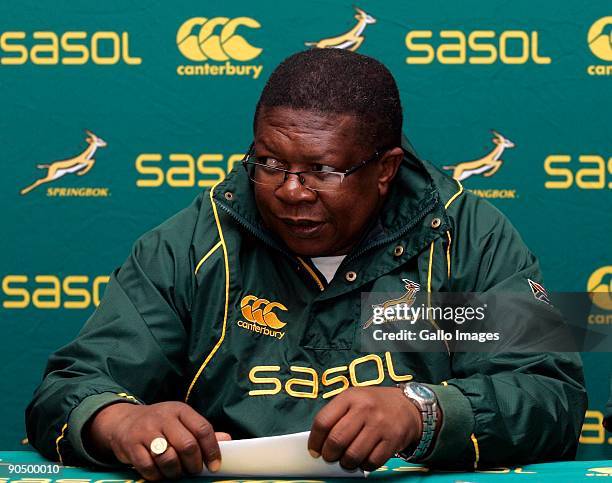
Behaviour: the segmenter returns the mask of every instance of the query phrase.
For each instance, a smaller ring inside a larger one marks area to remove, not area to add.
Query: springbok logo
[[[408,307],[411,307],[415,301],[417,292],[420,290],[420,285],[417,283],[407,279],[401,279],[405,287],[406,293],[397,298],[388,300],[380,304],[376,304],[372,306],[372,310],[379,308],[383,310],[396,305],[404,304]],[[373,316],[363,324],[362,329],[366,329],[372,325],[373,321]]]
[[[346,49],[352,51],[356,51],[364,41],[365,37],[362,35],[367,25],[376,23],[376,19],[362,10],[354,6],[356,12],[357,12],[354,18],[358,21],[355,26],[344,34],[335,37],[325,38],[315,42],[306,42],[305,45],[316,48],[333,48]]]
[[[219,17],[208,19],[204,17],[195,17],[184,22],[178,30],[176,39],[179,50],[187,58],[193,61],[204,61],[208,60],[225,61],[232,59],[238,61],[248,61],[253,59],[263,52],[261,48],[253,47],[241,36],[235,33],[238,27],[243,26],[256,29],[261,27],[260,23],[254,19],[247,17],[240,17],[232,19],[225,17]],[[222,25],[221,34],[213,34],[214,30]],[[200,27],[198,33],[193,32],[196,27]]]
[[[70,173],[74,173],[79,176],[83,176],[91,170],[95,163],[94,155],[99,147],[106,147],[107,143],[90,131],[86,130],[87,136],[85,140],[89,145],[83,152],[76,156],[68,159],[56,161],[49,164],[41,164],[37,165],[37,169],[47,169],[46,175],[20,191],[20,195],[25,195],[40,185],[54,181]]]
[[[241,301],[241,311],[246,320],[256,323],[261,326],[266,326],[275,329],[281,329],[287,324],[279,320],[276,314],[272,310],[276,308],[287,312],[287,308],[283,304],[276,302],[270,302],[269,300],[250,295],[246,295]]]
[[[454,165],[443,166],[443,169],[453,171],[452,177],[459,181],[466,179],[473,175],[480,174],[486,177],[494,175],[500,168],[503,162],[501,156],[506,148],[514,148],[515,144],[511,141],[499,133],[493,130],[492,132],[494,136],[492,140],[495,146],[488,154],[481,158],[476,160],[464,162]]]

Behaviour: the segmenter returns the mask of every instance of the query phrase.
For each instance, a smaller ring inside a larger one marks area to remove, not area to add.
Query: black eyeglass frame
[[[310,170],[296,171],[292,171],[282,168],[267,166],[261,163],[254,162],[248,160],[251,158],[254,145],[254,141],[250,146],[242,161],[243,166],[248,174],[251,181],[255,182],[250,176],[248,165],[259,166],[269,169],[279,171],[284,173],[284,177],[282,182],[278,186],[282,186],[286,181],[289,174],[293,174],[297,176],[301,184],[314,191],[326,191],[324,190],[317,190],[305,185],[305,180],[301,175],[304,173],[322,173]],[[349,168],[343,171],[327,171],[323,173],[341,175],[340,185],[346,177],[352,174],[368,164],[379,159],[381,154],[387,150],[377,149],[372,156]],[[267,186],[274,186],[273,184]]]

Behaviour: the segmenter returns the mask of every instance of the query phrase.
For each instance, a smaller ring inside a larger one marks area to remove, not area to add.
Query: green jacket
[[[580,357],[573,353],[501,354],[433,352],[429,353],[360,353],[357,348],[361,291],[399,292],[407,278],[429,291],[530,291],[526,278],[541,281],[538,263],[507,219],[489,203],[464,190],[461,185],[431,165],[406,154],[380,217],[381,231],[364,239],[345,259],[329,285],[309,260],[294,256],[261,224],[248,178],[241,166],[232,171],[223,182],[200,194],[191,205],[139,239],[124,264],[113,272],[101,303],[75,340],[51,355],[43,379],[25,413],[29,442],[46,457],[76,465],[96,464],[83,447],[80,430],[98,409],[117,401],[150,404],[166,400],[185,401],[211,421],[216,430],[228,432],[235,438],[258,437],[308,430],[317,411],[333,396],[352,385],[391,385],[408,380],[429,383],[437,395],[444,420],[434,448],[425,462],[432,466],[475,467],[573,458],[587,403]]]

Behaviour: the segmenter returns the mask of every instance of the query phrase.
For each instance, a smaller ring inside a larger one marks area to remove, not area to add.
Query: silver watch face
[[[410,393],[427,404],[432,404],[438,401],[434,393],[431,389],[424,385],[419,383],[408,383],[406,386]]]

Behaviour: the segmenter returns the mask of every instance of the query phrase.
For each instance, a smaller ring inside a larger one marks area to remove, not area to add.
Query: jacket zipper
[[[433,210],[438,203],[438,199],[436,196],[432,202],[415,218],[402,229],[394,234],[379,240],[375,240],[361,249],[356,253],[345,260],[346,263],[353,261],[368,251],[379,246],[389,243],[399,238],[414,227],[417,224],[428,214]]]
[[[356,259],[368,251],[379,246],[389,243],[397,239],[410,230],[430,213],[438,203],[437,195],[434,199],[423,211],[401,230],[390,236],[372,242],[361,249],[356,253],[342,262],[342,265]],[[217,205],[236,220],[247,231],[271,247],[277,250],[287,257],[298,267],[300,267],[300,262],[295,256],[289,253],[271,241],[257,230],[249,223],[231,209],[219,201]],[[320,282],[313,278],[317,285],[320,290]]]
[[[284,250],[269,239],[256,229],[239,215],[230,208],[220,202],[216,204],[221,208],[233,218],[244,228],[250,233],[259,239],[264,242],[269,246],[279,251],[290,258],[293,258],[293,256]]]
[[[284,250],[266,237],[257,230],[249,223],[236,213],[232,209],[221,203],[216,204],[231,216],[247,231],[265,243],[272,248],[277,250],[290,259],[299,270],[304,263],[307,272],[309,273],[320,291],[324,291],[324,287],[321,281],[312,274],[304,261],[300,261],[300,259]]]

